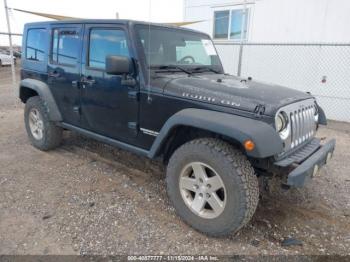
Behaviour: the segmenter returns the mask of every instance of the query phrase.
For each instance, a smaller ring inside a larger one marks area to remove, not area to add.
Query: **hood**
[[[180,74],[169,74],[169,76],[164,76],[161,81],[155,81],[158,85],[163,84],[162,88],[165,95],[178,96],[184,98],[230,107],[251,112],[255,112],[261,106],[265,107],[264,114],[273,116],[278,109],[283,106],[301,100],[312,98],[311,95],[296,90],[273,84],[251,81],[228,75],[220,74],[194,74],[190,76],[178,73]]]

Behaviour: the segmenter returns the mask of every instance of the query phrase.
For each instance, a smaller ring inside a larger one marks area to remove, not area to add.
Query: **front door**
[[[96,25],[90,24],[85,26],[82,70],[81,83],[81,97],[82,123],[84,128],[102,135],[125,142],[133,143],[137,132],[138,107],[137,94],[139,87],[138,85],[131,86],[125,85],[123,79],[127,76],[117,75],[110,75],[105,72],[105,62],[106,56],[111,55],[127,56],[132,57],[131,51],[127,35],[127,31],[121,26],[115,25]]]
[[[58,24],[52,26],[51,31],[52,36],[48,69],[48,83],[61,113],[64,122],[78,126],[80,125],[80,92],[78,83],[80,79],[80,57],[82,45],[82,26],[79,24]]]

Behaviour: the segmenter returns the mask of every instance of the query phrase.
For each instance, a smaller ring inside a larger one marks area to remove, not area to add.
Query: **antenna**
[[[150,86],[151,78],[151,70],[150,66],[151,52],[150,53],[151,49],[150,48],[151,38],[150,33],[151,35],[151,6],[152,0],[149,0],[149,15],[148,36],[148,62],[147,60],[148,67],[148,71],[147,96],[147,102],[150,103],[151,103],[152,100],[151,95],[151,84]]]

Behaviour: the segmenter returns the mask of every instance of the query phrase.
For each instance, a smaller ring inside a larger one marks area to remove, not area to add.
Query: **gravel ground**
[[[320,128],[319,137],[335,137],[337,141],[337,148],[332,162],[320,171],[320,175],[304,188],[285,191],[276,189],[264,194],[257,211],[250,223],[237,234],[223,238],[210,238],[193,230],[179,219],[170,205],[165,190],[164,169],[160,164],[85,138],[73,133],[67,132],[62,146],[56,150],[45,153],[37,150],[29,144],[23,124],[23,106],[16,101],[10,82],[9,68],[0,68],[0,254],[201,254],[221,255],[244,254],[252,255],[261,254],[269,255],[282,254],[335,254],[350,255],[350,179],[349,175],[350,161],[350,124],[331,122],[328,128]],[[302,246],[281,247],[281,241],[290,236],[302,241]]]

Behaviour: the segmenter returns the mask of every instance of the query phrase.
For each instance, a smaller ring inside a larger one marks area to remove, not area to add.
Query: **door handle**
[[[81,81],[83,84],[93,85],[96,81],[90,76],[86,77],[83,77]]]
[[[53,77],[56,78],[60,76],[60,75],[56,70],[54,71],[49,73],[48,75],[49,77]]]

